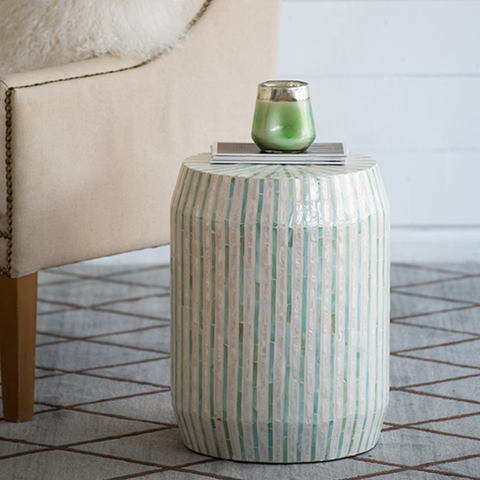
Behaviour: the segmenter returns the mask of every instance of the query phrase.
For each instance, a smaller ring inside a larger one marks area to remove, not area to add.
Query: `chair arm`
[[[223,0],[211,4],[208,12],[191,31],[181,46],[147,63],[108,56],[38,71],[6,76],[0,79],[0,97],[5,100],[7,132],[5,170],[6,180],[0,182],[0,271],[16,278],[45,268],[167,243],[169,239],[169,204],[181,162],[188,156],[208,149],[213,140],[248,141],[257,83],[275,76],[279,1]]]

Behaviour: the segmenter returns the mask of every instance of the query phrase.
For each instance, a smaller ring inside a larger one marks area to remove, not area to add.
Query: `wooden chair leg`
[[[2,381],[2,394],[4,415],[5,421],[20,422],[30,420],[33,416],[35,368],[36,314],[37,292],[37,273],[16,279],[12,279],[0,274],[0,358]]]

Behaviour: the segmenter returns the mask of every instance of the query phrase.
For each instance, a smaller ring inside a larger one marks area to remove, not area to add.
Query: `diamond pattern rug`
[[[273,480],[308,479],[345,480],[376,478],[390,480],[480,479],[480,264],[458,265],[392,265],[391,331],[391,383],[390,406],[379,443],[372,451],[355,457],[323,463],[283,465],[248,464],[214,459],[193,453],[183,446],[170,401],[169,324],[169,265],[108,265],[96,262],[86,262],[39,273],[36,402],[34,420],[21,424],[9,423],[0,418],[0,479],[143,479],[201,480],[210,479],[229,480],[252,479]]]

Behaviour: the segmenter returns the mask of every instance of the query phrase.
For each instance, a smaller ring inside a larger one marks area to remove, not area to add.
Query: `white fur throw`
[[[78,61],[108,53],[120,56],[136,56],[145,60],[177,44],[184,34],[188,22],[185,18],[186,4],[193,0],[0,0],[0,75],[31,70]]]

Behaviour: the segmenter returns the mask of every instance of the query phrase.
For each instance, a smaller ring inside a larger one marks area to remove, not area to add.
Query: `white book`
[[[344,164],[347,156],[347,150],[345,144],[340,142],[332,143],[314,143],[304,152],[296,154],[286,153],[277,154],[261,152],[259,148],[253,143],[242,143],[214,142],[212,145],[212,156],[211,163],[245,163],[256,164],[254,163],[277,164]]]

